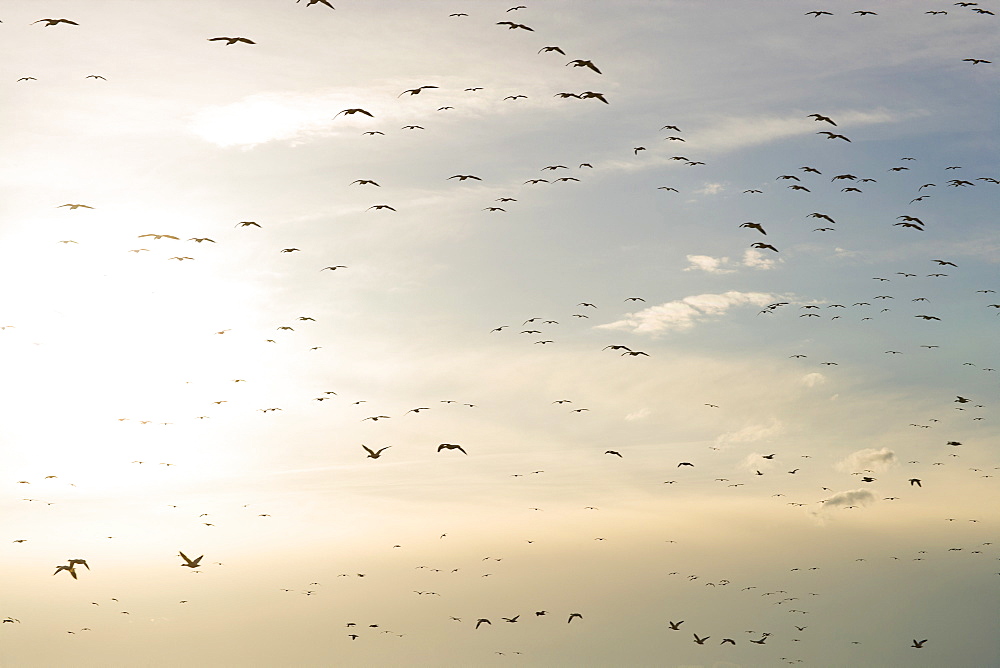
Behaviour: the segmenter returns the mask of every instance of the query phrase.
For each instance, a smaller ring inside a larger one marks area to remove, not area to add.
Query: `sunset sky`
[[[621,666],[729,668],[786,665],[942,668],[1000,665],[996,620],[1000,562],[1000,270],[997,3],[761,0],[538,0],[523,9],[490,0],[301,0],[40,0],[1,7],[0,212],[0,555],[0,667],[40,667]]]

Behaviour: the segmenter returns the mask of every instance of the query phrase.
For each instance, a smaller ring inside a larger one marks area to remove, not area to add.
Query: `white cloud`
[[[706,150],[725,151],[767,143],[800,135],[811,135],[817,131],[817,124],[804,113],[780,117],[729,117],[720,119],[712,126],[701,130],[698,135],[698,146]],[[900,121],[906,118],[924,115],[924,112],[899,113],[883,109],[870,111],[832,111],[829,115],[835,117],[840,125],[859,126]]]
[[[745,249],[742,264],[747,267],[760,270],[768,270],[773,268],[781,260],[765,256],[762,251],[755,249]]]
[[[863,489],[857,489],[838,492],[823,500],[820,510],[852,506],[865,506],[869,505],[875,501],[875,497],[869,490]]]
[[[711,273],[716,273],[720,274],[727,273],[733,273],[735,270],[724,268],[729,261],[729,257],[715,258],[704,255],[687,255],[686,258],[690,264],[684,271],[690,271],[699,270]]]
[[[807,387],[813,387],[826,382],[826,377],[822,373],[812,372],[802,377],[801,382]]]
[[[195,114],[191,121],[191,130],[201,138],[220,146],[240,146],[249,147],[270,141],[303,139],[307,137],[333,134],[332,119],[338,109],[351,105],[337,96],[308,96],[270,93],[249,96],[235,103],[208,107]]]
[[[629,331],[640,334],[659,335],[668,331],[688,330],[698,323],[723,314],[729,309],[737,306],[750,305],[762,306],[775,300],[777,296],[767,293],[746,293],[735,291],[719,294],[708,293],[696,295],[654,306],[635,313],[629,314],[621,320],[596,326],[596,328]]]
[[[838,470],[849,472],[855,472],[867,470],[872,471],[881,471],[890,468],[898,463],[895,453],[887,447],[877,450],[868,448],[854,452],[835,465]]]
[[[738,430],[725,433],[716,438],[715,443],[719,447],[741,443],[746,443],[758,441],[774,436],[780,433],[784,430],[784,426],[779,420],[772,418],[768,424],[754,424],[746,426]]]
[[[693,191],[697,194],[702,194],[711,195],[721,193],[724,189],[723,184],[719,183],[707,183],[700,189]]]
[[[650,409],[644,407],[636,411],[630,413],[625,416],[625,421],[634,421],[643,419],[649,416],[651,413]]]

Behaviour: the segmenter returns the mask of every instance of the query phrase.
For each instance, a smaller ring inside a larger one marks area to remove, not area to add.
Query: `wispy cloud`
[[[826,382],[826,377],[822,373],[816,372],[812,372],[802,377],[801,382],[807,387],[814,387]]]
[[[814,508],[812,512],[817,513],[826,510],[851,506],[865,506],[869,505],[875,501],[875,497],[873,493],[868,490],[862,489],[856,489],[837,492],[823,500],[821,506]]]
[[[625,416],[625,421],[635,421],[643,419],[649,416],[651,413],[650,409],[644,407],[636,411],[630,413]]]
[[[700,323],[722,315],[731,308],[748,305],[762,306],[777,299],[775,295],[768,293],[747,293],[734,291],[718,294],[709,293],[691,296],[651,307],[635,313],[629,314],[621,320],[596,326],[596,328],[629,331],[640,334],[659,335],[669,331],[679,331],[689,329]]]
[[[779,263],[783,260],[766,257],[762,251],[755,249],[745,249],[742,264],[747,267],[758,270],[769,270],[774,268]]]
[[[748,425],[738,430],[727,432],[718,436],[715,440],[716,446],[721,447],[732,445],[759,441],[780,434],[784,429],[784,425],[778,420],[773,418],[766,424],[754,424]],[[759,455],[751,455],[754,456],[759,458]]]
[[[684,271],[702,271],[719,274],[726,273],[733,273],[735,270],[724,267],[729,263],[729,257],[716,258],[705,255],[687,255],[686,258],[690,264]]]
[[[894,451],[888,448],[874,449],[869,448],[855,451],[839,462],[835,466],[839,471],[854,472],[866,470],[873,471],[880,471],[885,470],[897,464],[898,460]]]
[[[699,148],[709,151],[726,151],[763,144],[796,136],[814,134],[817,130],[817,123],[806,117],[806,113],[779,117],[769,117],[765,116],[749,117],[744,116],[720,118],[712,125],[699,131],[697,137]],[[901,112],[881,108],[869,111],[837,111],[828,113],[841,125],[857,126],[894,122],[921,115],[926,112]]]

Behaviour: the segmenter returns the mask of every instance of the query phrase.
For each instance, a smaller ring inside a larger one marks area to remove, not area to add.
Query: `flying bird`
[[[362,448],[368,453],[367,458],[378,459],[381,453],[385,450],[393,446],[387,446],[375,451],[366,446],[367,445],[362,444]]]
[[[437,453],[444,449],[453,450],[458,450],[467,455],[467,453],[462,446],[457,444],[441,443],[437,448]]]
[[[586,67],[590,69],[599,74],[603,73],[589,60],[577,59],[571,61],[566,64],[566,66],[582,67]]]
[[[235,44],[239,42],[249,44],[257,44],[249,39],[244,37],[217,37],[215,38],[210,38],[206,41],[226,41],[226,46]]]
[[[186,567],[194,569],[200,567],[200,562],[204,555],[200,556],[193,560],[189,559],[183,552],[179,552],[179,556],[186,562],[180,565],[183,567]]]
[[[334,118],[335,118],[341,114],[350,115],[360,113],[366,115],[370,117],[375,117],[371,113],[363,109],[359,108],[351,108],[340,111],[336,114]]]
[[[39,19],[31,24],[35,24],[44,22],[45,26],[42,27],[49,27],[57,25],[61,23],[72,25],[80,25],[75,22],[68,19],[62,18],[56,19],[46,18],[44,19]]]

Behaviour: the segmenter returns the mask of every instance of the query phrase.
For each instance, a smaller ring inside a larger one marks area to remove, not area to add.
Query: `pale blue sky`
[[[996,68],[996,39],[996,4],[739,2],[538,2],[520,10],[499,2],[269,2],[50,2],[4,7],[0,188],[0,393],[5,415],[0,433],[0,555],[5,565],[0,658],[2,666],[705,666],[985,666],[1000,663],[994,620],[998,574],[998,339],[1000,291]],[[69,559],[87,559],[76,580],[54,568]],[[591,90],[609,101],[556,97]],[[179,551],[204,563],[182,571]],[[255,45],[207,40],[245,36]],[[66,17],[79,25],[32,23]]]

